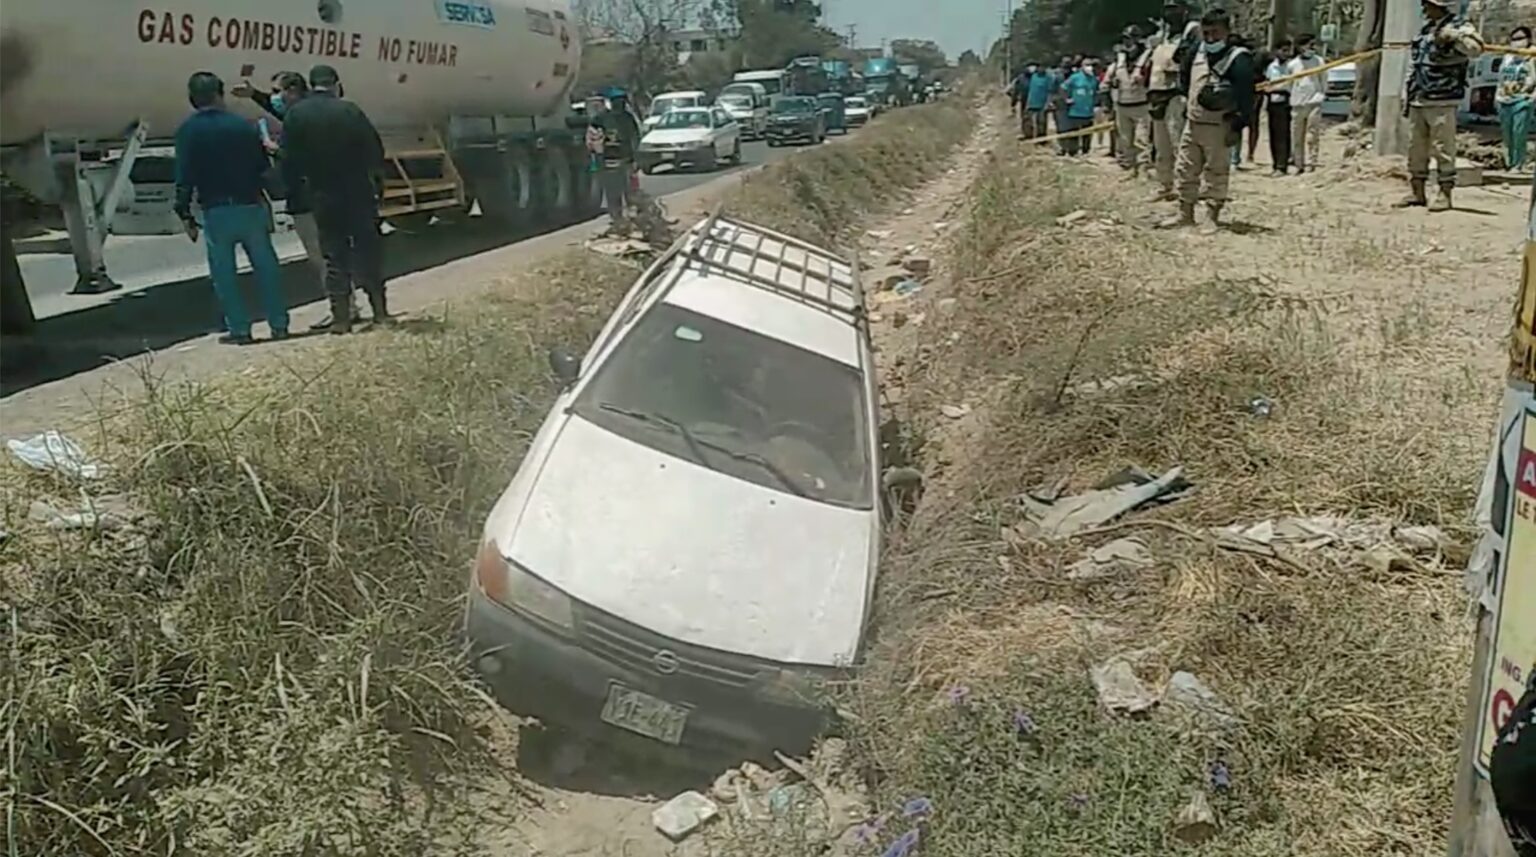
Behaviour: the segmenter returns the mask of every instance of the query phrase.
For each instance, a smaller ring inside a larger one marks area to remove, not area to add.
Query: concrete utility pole
[[[1422,24],[1419,0],[1386,0],[1384,46],[1379,65],[1378,94],[1374,146],[1376,154],[1406,156],[1408,142],[1407,125],[1403,115],[1406,77],[1410,62],[1408,43],[1413,40]]]

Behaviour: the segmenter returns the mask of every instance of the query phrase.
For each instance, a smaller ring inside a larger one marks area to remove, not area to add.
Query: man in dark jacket
[[[251,323],[238,288],[235,247],[243,247],[255,273],[273,339],[288,338],[289,317],[280,282],[280,264],[270,237],[270,214],[263,195],[263,178],[270,166],[259,134],[252,124],[225,109],[224,83],[213,73],[199,71],[188,80],[188,100],[197,111],[180,126],[175,134],[176,178],[175,210],[193,242],[204,234],[212,284],[222,309],[227,332],[222,341],[240,345],[252,342]],[[194,200],[202,209],[203,223],[200,227],[192,212]]]
[[[589,127],[595,132],[592,136],[592,145],[599,158],[600,179],[610,218],[610,230],[616,234],[623,231],[626,225],[625,214],[630,202],[630,183],[635,170],[635,154],[638,148],[640,135],[638,122],[627,108],[627,100],[621,91],[609,90],[606,101],[596,96],[588,102]]]
[[[1230,148],[1241,142],[1243,130],[1254,121],[1255,87],[1254,59],[1248,48],[1232,45],[1230,17],[1224,9],[1211,9],[1201,17],[1202,44],[1184,60],[1180,73],[1181,80],[1186,81],[1187,115],[1176,167],[1180,210],[1176,216],[1159,224],[1166,228],[1194,225],[1196,202],[1205,199],[1209,213],[1208,232],[1219,228],[1221,213],[1228,199],[1231,164]]]
[[[1398,207],[1427,206],[1426,190],[1431,153],[1436,161],[1439,192],[1429,210],[1444,211],[1453,207],[1452,192],[1456,182],[1456,115],[1459,104],[1466,93],[1469,62],[1482,52],[1482,43],[1476,29],[1455,15],[1450,8],[1451,0],[1423,0],[1422,7],[1426,22],[1412,44],[1407,84],[1406,114],[1410,125],[1410,144],[1408,158],[1411,187],[1410,195],[1399,203]]]
[[[383,273],[378,211],[384,167],[384,149],[378,132],[361,108],[341,98],[339,75],[330,65],[315,65],[310,74],[310,94],[289,107],[284,122],[283,164],[288,186],[309,195],[326,264],[326,284],[333,319],[329,328],[332,333],[350,333],[353,321],[351,295],[354,284],[367,295],[376,325],[389,321]]]

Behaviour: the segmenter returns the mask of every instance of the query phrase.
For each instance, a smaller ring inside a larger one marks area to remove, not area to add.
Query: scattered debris
[[[942,405],[940,409],[941,414],[947,418],[956,420],[961,419],[973,412],[969,405]]]
[[[1272,400],[1264,396],[1255,396],[1248,402],[1248,409],[1250,414],[1256,417],[1263,418],[1267,418],[1271,416],[1274,410],[1275,404]]]
[[[933,264],[931,258],[923,255],[909,255],[901,261],[902,267],[913,275],[919,277],[926,277],[931,274]]]
[[[633,258],[645,256],[653,252],[652,245],[645,241],[635,238],[624,236],[605,236],[587,240],[583,245],[590,251],[617,258]]]
[[[657,829],[675,843],[683,840],[719,814],[718,804],[696,791],[686,791],[652,812],[652,823]]]
[[[1118,390],[1131,390],[1150,386],[1154,380],[1138,375],[1119,375],[1080,383],[1067,388],[1065,392],[1078,396],[1088,396],[1102,394]]]
[[[1227,794],[1234,788],[1230,769],[1224,761],[1218,759],[1212,763],[1209,773],[1209,781],[1212,790],[1220,794]]]
[[[900,297],[909,297],[918,293],[923,289],[921,283],[911,279],[904,279],[893,287],[893,291]]]
[[[86,499],[85,503],[79,510],[64,510],[42,500],[36,500],[31,503],[28,515],[29,519],[53,530],[86,529],[119,529],[151,521],[150,514],[134,505],[125,495],[115,494]]]
[[[50,430],[22,441],[8,440],[7,445],[13,454],[27,466],[37,470],[61,472],[66,475],[83,479],[96,479],[103,475],[105,467],[89,458],[83,449],[74,440],[55,430]]]
[[[865,233],[869,237],[878,240],[884,240],[889,238],[893,235],[893,230],[869,230]]]
[[[1173,674],[1163,692],[1161,701],[1165,708],[1179,709],[1222,727],[1234,726],[1239,720],[1236,716],[1197,676],[1185,671],[1180,671]]]
[[[1206,795],[1202,792],[1193,792],[1189,801],[1177,814],[1174,825],[1174,836],[1186,844],[1200,844],[1208,841],[1218,833],[1219,829],[1215,814]]]
[[[942,232],[949,228],[950,223],[943,221],[939,221],[932,225],[935,232]]]
[[[943,298],[936,303],[937,308],[942,312],[952,312],[958,305],[958,299],[954,298]]]
[[[1139,714],[1148,711],[1158,703],[1158,696],[1148,688],[1137,676],[1130,662],[1122,656],[1118,656],[1091,669],[1090,674],[1101,704],[1111,713]]]
[[[1066,227],[1084,220],[1090,216],[1087,210],[1079,209],[1068,214],[1057,218],[1055,222],[1057,226]]]
[[[1127,537],[1110,542],[1092,551],[1088,556],[1068,568],[1067,579],[1078,581],[1096,580],[1148,567],[1154,564],[1153,558],[1145,543],[1139,539]]]
[[[908,322],[909,318],[905,312],[897,311],[893,314],[892,321],[893,327],[898,328],[904,327]]]
[[[1192,484],[1182,478],[1182,467],[1174,467],[1158,478],[1136,468],[1131,468],[1110,477],[1093,490],[1050,502],[1042,502],[1026,495],[1019,499],[1025,508],[1026,520],[1013,528],[1016,534],[1025,538],[1062,539],[1086,529],[1102,525],[1130,511],[1154,502],[1169,502],[1181,498],[1194,488]]]
[[[1250,525],[1236,524],[1213,530],[1218,546],[1226,549],[1275,558],[1291,559],[1290,552],[1313,552],[1327,549],[1355,554],[1355,562],[1382,573],[1397,570],[1417,570],[1421,565],[1413,558],[1414,554],[1440,554],[1451,544],[1443,530],[1433,526],[1398,527],[1387,521],[1362,521],[1330,516],[1312,516],[1265,520]]]

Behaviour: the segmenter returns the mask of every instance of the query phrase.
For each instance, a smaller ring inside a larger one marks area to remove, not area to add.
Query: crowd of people
[[[1304,174],[1318,165],[1326,87],[1325,63],[1316,36],[1307,33],[1262,51],[1233,29],[1230,14],[1216,7],[1195,19],[1186,0],[1167,0],[1155,33],[1128,25],[1109,57],[1064,56],[1056,67],[1030,61],[1014,77],[1009,92],[1024,140],[1054,140],[1063,156],[1085,156],[1100,142],[1130,175],[1149,174],[1157,182],[1156,200],[1178,202],[1178,212],[1162,224],[1170,228],[1195,225],[1197,204],[1203,200],[1209,213],[1207,229],[1217,228],[1229,197],[1231,169],[1254,163],[1262,134],[1267,132],[1273,175]],[[1410,192],[1398,205],[1444,211],[1454,207],[1457,109],[1467,93],[1470,63],[1485,50],[1478,31],[1454,13],[1452,0],[1422,0],[1425,24],[1412,43],[1404,109],[1410,132],[1409,154]],[[1500,62],[1496,100],[1508,168],[1525,169],[1536,98],[1536,62],[1528,53],[1532,31],[1522,25],[1509,34],[1510,53]],[[1431,177],[1437,188],[1432,201],[1427,194]]]
[[[211,72],[197,72],[188,81],[188,99],[195,112],[176,131],[176,211],[190,239],[205,242],[212,284],[224,319],[222,342],[241,345],[253,342],[252,325],[237,286],[236,247],[244,248],[254,273],[272,339],[283,340],[290,336],[288,308],[281,287],[280,265],[272,240],[271,198],[283,198],[301,241],[321,276],[330,302],[330,316],[314,326],[337,334],[350,332],[361,314],[354,302],[355,290],[367,296],[374,324],[390,323],[384,276],[379,215],[386,155],[378,131],[361,108],[344,98],[340,78],[333,66],[316,65],[307,78],[293,71],[273,75],[270,92],[259,92],[244,84],[234,93],[252,100],[267,114],[255,124],[227,109],[225,83]],[[201,222],[194,214],[194,202],[201,212]]]

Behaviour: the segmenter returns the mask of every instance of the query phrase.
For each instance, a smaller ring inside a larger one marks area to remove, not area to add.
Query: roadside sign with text
[[[1509,717],[1531,678],[1530,673],[1536,666],[1536,400],[1527,399],[1517,430],[1519,442],[1509,477],[1509,497],[1505,531],[1505,548],[1496,591],[1497,605],[1489,672],[1486,680],[1478,759],[1479,768],[1486,772],[1498,731]]]

